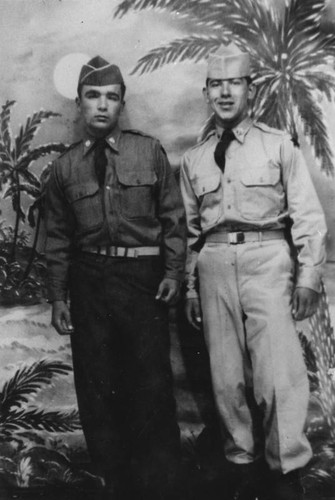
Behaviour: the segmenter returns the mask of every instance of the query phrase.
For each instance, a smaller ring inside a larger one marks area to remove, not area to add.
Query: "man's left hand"
[[[174,304],[178,300],[180,292],[180,282],[177,280],[169,278],[164,278],[159,285],[157,293],[155,298],[169,305]]]
[[[300,321],[305,319],[313,315],[316,311],[318,303],[319,298],[319,294],[315,291],[309,288],[303,287],[297,287],[294,292],[292,298],[292,316],[296,321]]]

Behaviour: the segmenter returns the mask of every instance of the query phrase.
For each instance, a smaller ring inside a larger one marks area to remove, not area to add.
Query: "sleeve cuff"
[[[313,268],[301,268],[299,272],[297,280],[296,287],[303,287],[311,289],[319,293],[321,292],[321,272]]]

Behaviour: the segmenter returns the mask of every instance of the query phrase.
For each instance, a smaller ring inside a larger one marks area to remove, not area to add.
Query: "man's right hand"
[[[67,335],[73,333],[74,329],[72,325],[70,313],[69,309],[65,301],[54,301],[52,304],[52,319],[51,323],[52,325],[60,335]]]
[[[185,306],[185,312],[187,319],[189,322],[195,329],[200,330],[201,328],[202,321],[201,312],[200,302],[198,298],[189,298],[191,299],[186,299]]]

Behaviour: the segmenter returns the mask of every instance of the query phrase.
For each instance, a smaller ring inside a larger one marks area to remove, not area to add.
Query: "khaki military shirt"
[[[214,130],[201,142],[186,152],[182,159],[181,172],[181,189],[186,211],[188,231],[187,284],[189,298],[197,296],[196,285],[196,264],[200,242],[208,232],[221,228],[230,231],[256,231],[285,229],[290,218],[292,222],[291,235],[297,254],[298,265],[297,286],[319,290],[321,267],[325,260],[325,246],[326,226],[323,212],[302,154],[300,150],[286,133],[269,127],[261,123],[253,122],[248,118],[242,122],[233,130],[236,138],[230,145],[226,153],[225,171],[223,175],[214,158],[214,151],[222,131]]]

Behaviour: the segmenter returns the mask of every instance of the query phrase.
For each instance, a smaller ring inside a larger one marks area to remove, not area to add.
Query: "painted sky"
[[[0,37],[0,64],[1,72],[0,87],[1,105],[8,99],[17,101],[12,120],[15,134],[19,124],[25,121],[27,115],[41,108],[61,113],[60,117],[50,120],[43,125],[36,139],[37,144],[53,141],[72,142],[78,138],[79,130],[77,113],[74,102],[59,93],[54,85],[54,70],[61,59],[69,54],[82,53],[92,57],[98,54],[120,66],[127,84],[126,105],[122,126],[140,129],[159,138],[166,149],[172,164],[178,165],[181,154],[193,143],[208,113],[201,94],[205,73],[205,63],[184,62],[166,66],[162,69],[142,76],[130,74],[139,58],[153,48],[185,35],[186,26],[183,20],[164,11],[158,12],[148,10],[140,13],[130,13],[120,19],[113,17],[120,0],[1,0]],[[326,210],[331,233],[335,235],[335,216],[334,212],[335,190],[334,179],[325,179],[314,166],[307,149],[306,155],[323,204]],[[329,108],[329,119],[332,137],[335,145],[335,109]],[[9,206],[2,201],[2,218],[11,216]],[[329,13],[335,17],[335,0],[330,1]],[[335,29],[335,23],[329,23],[330,29]],[[275,5],[281,4],[276,0]]]

